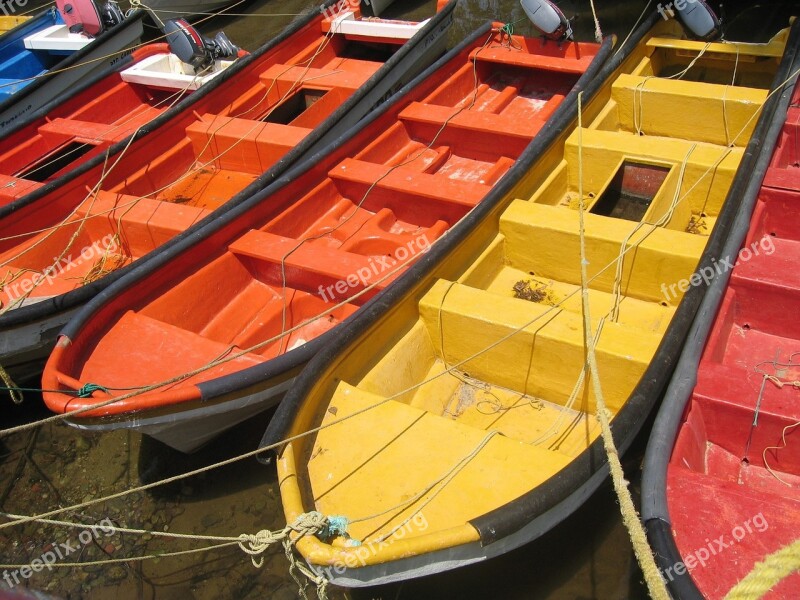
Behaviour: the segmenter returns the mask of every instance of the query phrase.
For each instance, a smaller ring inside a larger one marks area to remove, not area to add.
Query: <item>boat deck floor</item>
[[[271,198],[269,215],[227,244],[227,251],[197,269],[164,293],[114,325],[111,332],[86,352],[80,371],[69,375],[77,380],[126,382],[122,387],[160,382],[189,365],[168,365],[160,351],[150,360],[131,363],[124,359],[136,319],[163,322],[165,329],[180,327],[186,346],[225,348],[265,362],[330,330],[391,282],[484,197],[511,166],[571,88],[579,74],[548,70],[532,60],[520,65],[486,60],[477,52],[477,68],[470,60],[426,97],[399,110],[398,119],[352,155],[333,165],[302,197]],[[291,140],[301,137],[313,124],[306,119],[285,125],[205,115],[192,125],[184,150],[196,161],[208,150],[218,157],[205,168],[211,173],[231,175],[237,165],[271,161],[281,134]],[[179,206],[188,212],[208,201],[210,178],[203,183],[187,182],[192,188],[191,200]],[[162,167],[158,163],[144,169],[115,190],[130,194],[139,182]],[[137,333],[134,337],[142,348],[160,348],[157,338]],[[185,386],[220,375],[213,370],[185,382]],[[199,293],[207,301],[189,311],[180,307],[194,306]],[[179,193],[174,185],[158,193],[169,196]],[[284,338],[280,334],[293,326],[299,328]],[[144,237],[139,233],[125,236],[132,241]],[[196,356],[193,362],[200,368],[205,361]],[[208,135],[224,125],[221,134]],[[124,232],[128,216],[121,221]]]
[[[800,109],[795,105],[789,110],[784,129],[756,205],[747,238],[739,256],[699,367],[698,380],[671,458],[668,476],[668,502],[676,543],[684,557],[703,555],[705,564],[689,568],[693,578],[707,598],[721,598],[763,558],[795,540],[800,513],[800,330],[795,316],[800,302],[800,280],[796,266],[800,257],[800,165],[798,161]],[[789,598],[800,586],[800,575],[792,575],[773,588],[766,598]]]
[[[766,98],[769,79],[746,75],[739,86],[725,86],[707,63],[703,74],[680,81],[661,77],[678,55],[668,53],[671,39],[650,40],[657,52],[614,82],[610,100],[592,123],[568,136],[561,161],[529,197],[516,197],[499,216],[493,238],[458,277],[437,280],[418,301],[396,308],[393,319],[385,319],[358,351],[368,358],[355,374],[345,366],[334,382],[322,424],[370,406],[377,407],[317,433],[300,454],[308,469],[301,484],[305,504],[328,514],[345,514],[351,521],[350,535],[364,542],[411,535],[431,540],[431,550],[447,544],[460,526],[503,505],[554,476],[599,437],[594,394],[581,378],[585,363],[580,282],[579,172],[582,165],[590,307],[599,367],[606,403],[613,416],[625,403],[654,356],[685,290],[668,284],[691,277],[718,216],[752,130],[751,119]],[[419,513],[427,517],[425,530],[409,532],[405,525]],[[697,127],[698,115],[709,115],[708,127]],[[716,120],[725,108],[732,121]],[[615,266],[622,250],[626,253],[618,271]],[[737,136],[736,148],[727,146]]]

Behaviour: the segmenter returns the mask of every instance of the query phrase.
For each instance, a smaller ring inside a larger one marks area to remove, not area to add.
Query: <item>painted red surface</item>
[[[699,366],[698,381],[689,403],[668,470],[668,502],[674,536],[684,561],[702,594],[711,599],[721,598],[765,557],[800,538],[800,382],[800,347],[800,152],[800,90],[798,86],[757,203],[749,231]],[[800,598],[800,573],[795,573],[770,591],[766,599]]]
[[[59,344],[49,360],[43,376],[43,388],[73,390],[89,381],[119,389],[152,384],[198,369],[218,357],[238,353],[238,357],[173,384],[81,415],[115,414],[170,406],[200,397],[196,384],[271,360],[335,327],[395,278],[482,199],[505,174],[567,94],[599,49],[596,44],[546,44],[515,38],[517,49],[508,49],[497,36],[491,41],[480,39],[435,76],[427,80],[358,135],[336,149],[318,165],[248,210],[245,214],[101,308],[71,344]],[[109,395],[97,391],[92,399],[80,399],[62,393],[46,393],[48,407],[61,413],[95,403]],[[275,137],[252,135],[228,159],[247,162],[250,152],[259,157]],[[189,135],[201,135],[206,125],[197,121]],[[284,338],[274,338],[295,325],[300,327]],[[221,147],[234,142],[235,137],[216,140]]]
[[[85,91],[60,104],[43,117],[32,122],[27,126],[0,140],[0,206],[28,193],[85,162],[114,143],[125,138],[137,128],[161,114],[176,98],[170,98],[175,93],[125,82],[118,72],[106,77]],[[84,144],[93,149],[86,153],[75,153],[74,158],[49,177],[22,177],[18,175],[47,162],[54,152],[73,142]],[[134,51],[130,66],[156,54],[170,52],[167,44],[157,43],[142,47]],[[2,185],[13,180],[14,187]]]

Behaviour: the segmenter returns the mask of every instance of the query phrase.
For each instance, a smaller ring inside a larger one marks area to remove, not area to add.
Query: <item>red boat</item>
[[[0,139],[0,206],[19,198],[68,173],[91,158],[103,153],[115,143],[125,139],[138,128],[148,123],[197,89],[197,80],[204,81],[209,77],[196,78],[189,64],[182,63],[171,53],[167,43],[155,43],[138,48],[132,55],[122,58],[114,71],[97,78],[81,86],[65,99],[60,99],[27,118]],[[163,63],[172,64],[175,72],[163,77],[163,83],[153,80],[145,81],[140,72],[149,65],[154,73]],[[213,73],[217,74],[232,63],[217,60]],[[245,56],[247,52],[239,51],[239,57]]]
[[[238,60],[209,83],[129,136],[98,153],[68,174],[46,183],[5,179],[6,192],[26,186],[27,194],[0,208],[0,348],[0,363],[16,378],[38,374],[58,332],[78,307],[117,279],[124,268],[151,253],[228,202],[227,209],[260,190],[299,159],[350,129],[366,114],[442,54],[456,1],[452,1],[425,23],[362,19],[359,12],[337,3],[332,10],[312,12],[253,54]],[[86,114],[67,123],[48,122],[39,129],[66,127],[57,150],[47,156],[48,164],[56,163],[76,149],[96,145],[107,125],[92,123]]]
[[[702,308],[689,337],[697,342],[684,351],[657,419],[646,456],[643,489],[643,516],[665,581],[675,599],[723,598],[767,557],[797,540],[800,535],[800,330],[794,312],[800,312],[800,182],[800,85],[791,92],[796,77],[790,80],[771,135],[778,140],[773,154],[765,156],[762,185],[750,194],[755,202],[751,221],[742,217],[741,234],[717,265],[701,265],[696,274],[713,281],[708,296],[717,299]],[[796,572],[773,586],[764,599],[794,599],[800,594],[800,573]],[[723,279],[735,261],[727,289]],[[790,73],[800,68],[798,56]],[[703,350],[703,338],[710,331]]]
[[[64,330],[43,374],[43,385],[46,403],[55,412],[74,411],[113,397],[125,397],[102,408],[77,415],[69,422],[78,427],[94,429],[129,428],[139,430],[183,451],[192,451],[224,430],[276,403],[304,364],[339,330],[337,326],[396,278],[488,194],[510,187],[522,178],[545,142],[532,141],[552,117],[556,122],[548,128],[549,140],[574,118],[575,87],[593,78],[609,52],[610,39],[602,48],[595,44],[564,43],[512,37],[489,23],[466,40],[348,140],[333,144],[322,155],[282,177],[279,181],[174,247],[165,255],[142,265],[88,307]],[[104,386],[89,397],[75,397],[87,382]]]

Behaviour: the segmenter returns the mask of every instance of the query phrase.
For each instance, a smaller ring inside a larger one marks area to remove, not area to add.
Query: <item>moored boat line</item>
[[[585,238],[590,282],[588,290],[602,386],[618,446],[625,451],[658,398],[704,290],[695,286],[681,297],[665,298],[660,286],[690,277],[698,262],[715,255],[737,210],[741,185],[747,182],[760,144],[760,133],[772,117],[773,100],[761,114],[770,90],[785,73],[795,50],[782,59],[789,29],[764,46],[684,40],[675,22],[661,23],[632,37],[635,46],[610,62],[607,85],[597,84],[583,114],[585,126],[560,136],[515,188],[477,208],[410,271],[410,276],[346,325],[344,333],[313,359],[279,408],[263,439],[264,447],[300,435],[280,448],[276,462],[287,523],[312,510],[349,519],[347,535],[299,538],[297,548],[316,571],[343,586],[371,585],[421,576],[484,560],[535,539],[570,514],[605,479],[605,455],[594,418],[595,397],[584,383],[585,352],[583,336],[579,245]],[[423,514],[427,527],[410,532],[402,526]],[[584,189],[585,230],[580,229],[578,190]]]
[[[411,85],[384,110],[373,115],[354,136],[342,140],[216,222],[205,227],[157,265],[135,271],[111,290],[105,302],[94,303],[64,332],[44,372],[44,385],[46,402],[54,411],[69,412],[120,396],[120,400],[70,420],[74,425],[92,429],[135,428],[183,451],[193,450],[229,427],[277,402],[303,364],[337,332],[339,324],[394,280],[501,183],[508,184],[506,173],[531,145],[540,130],[566,111],[561,106],[578,82],[583,86],[600,67],[610,48],[610,40],[599,57],[597,44],[554,44],[512,36],[487,24]],[[77,399],[73,393],[89,381],[112,389],[111,393],[98,390],[91,398]],[[521,160],[511,181],[520,176],[527,159]]]
[[[4,192],[15,199],[0,209],[0,301],[0,327],[10,334],[0,339],[0,362],[14,375],[36,373],[55,340],[55,335],[76,308],[111,283],[122,268],[147,255],[230,201],[229,207],[263,187],[298,160],[355,125],[361,117],[443,53],[446,32],[452,20],[453,1],[424,23],[395,23],[388,33],[380,20],[362,20],[349,9],[336,17],[351,26],[345,33],[318,11],[308,14],[254,54],[239,61],[184,101],[65,175],[45,183],[23,179],[16,193],[17,178],[5,178]],[[91,121],[92,115],[80,115],[85,124],[71,123],[63,150],[74,144],[94,144],[85,133],[104,129]],[[58,120],[39,128],[57,127]]]

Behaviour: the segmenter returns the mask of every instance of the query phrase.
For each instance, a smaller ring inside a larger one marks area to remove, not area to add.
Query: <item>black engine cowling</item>
[[[240,49],[232,43],[223,32],[218,32],[213,39],[203,36],[183,19],[174,19],[166,22],[163,29],[171,51],[182,61],[189,64],[197,71],[210,67],[216,59],[229,58],[235,58]]]

